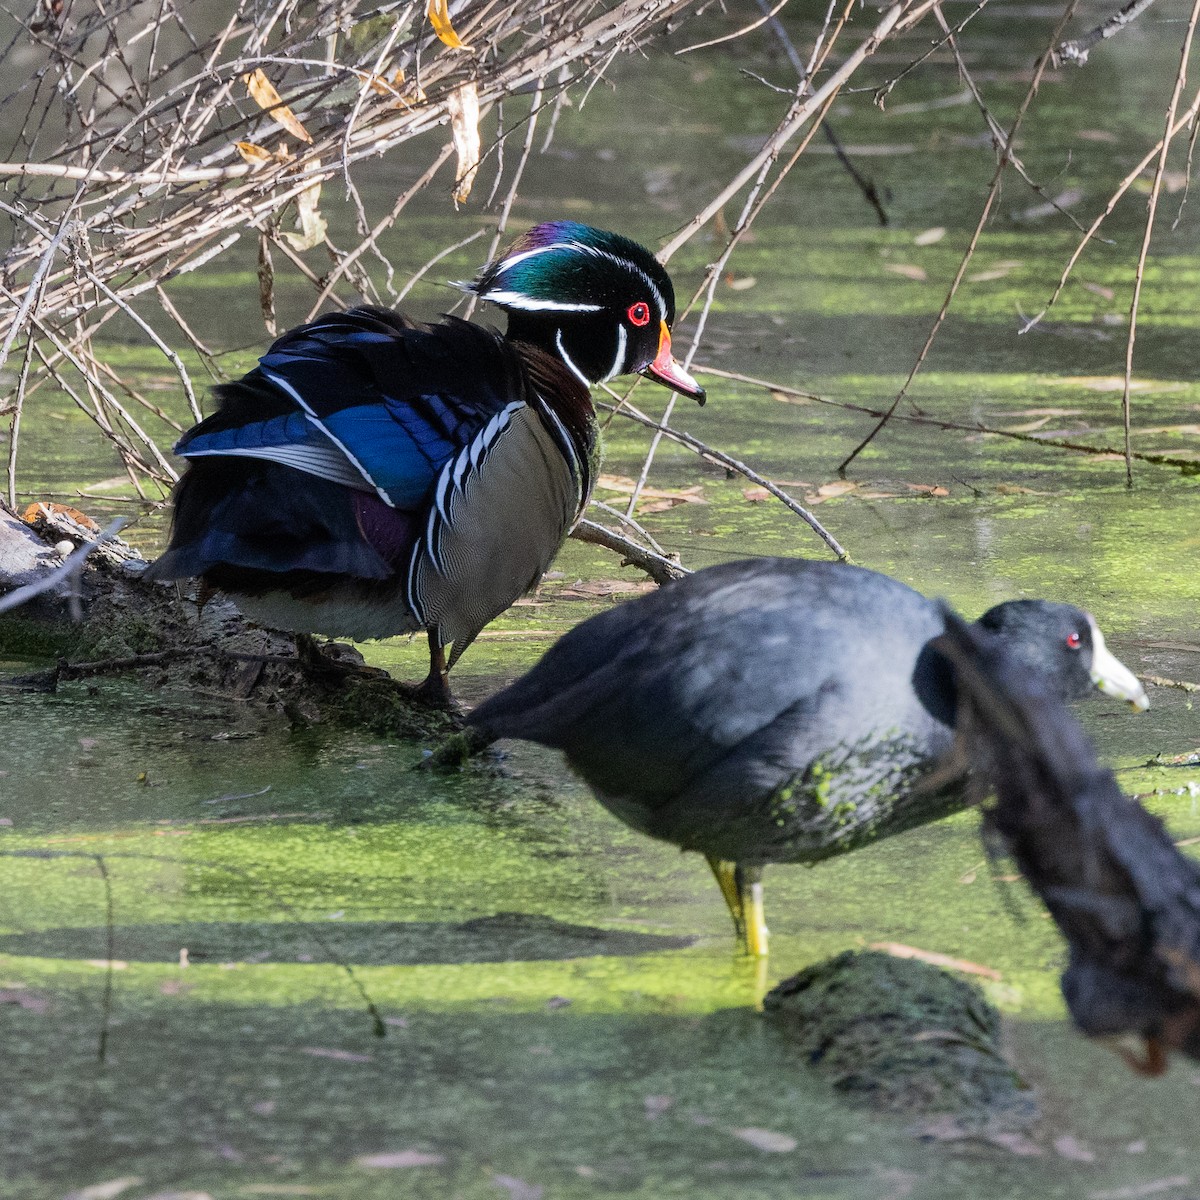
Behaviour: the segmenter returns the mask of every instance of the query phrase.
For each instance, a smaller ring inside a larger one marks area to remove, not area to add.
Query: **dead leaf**
[[[1013,219],[1019,221],[1032,221],[1051,216],[1058,212],[1071,208],[1080,202],[1083,198],[1083,192],[1078,189],[1067,189],[1052,199],[1042,203],[1034,205],[1013,214]]]
[[[890,272],[904,277],[914,281],[923,282],[927,281],[927,274],[924,268],[914,264],[896,263],[886,263],[883,268]]]
[[[1003,427],[1006,432],[1015,433],[1026,433],[1041,429],[1051,420],[1051,416],[1045,416],[1035,420],[1015,425],[1007,426]]]
[[[1122,392],[1124,388],[1124,376],[1078,376],[1076,377],[1057,377],[1047,381],[1059,385],[1079,387],[1098,392]],[[1141,379],[1131,381],[1131,392],[1167,392],[1181,390],[1190,385],[1180,382]]]
[[[251,165],[256,166],[266,165],[276,161],[275,156],[272,152],[261,146],[251,142],[237,141],[235,147],[243,159]]]
[[[369,75],[366,83],[378,94],[396,99],[400,99],[400,89],[406,78],[403,68],[397,68],[390,80],[377,75]]]
[[[496,1185],[507,1190],[511,1200],[541,1200],[545,1189],[540,1185],[530,1184],[519,1178],[494,1172],[490,1178]]]
[[[1055,1152],[1060,1156],[1072,1161],[1088,1163],[1095,1162],[1097,1155],[1072,1135],[1064,1134],[1054,1140],[1053,1145]]]
[[[825,500],[840,497],[858,489],[860,485],[854,481],[846,480],[834,480],[821,485],[817,488],[816,497],[820,500]]]
[[[1083,410],[1069,408],[1040,407],[1021,410],[1014,410],[1006,415],[1013,417],[1032,417],[1047,416],[1072,417],[1082,415]]]
[[[327,234],[327,223],[318,208],[322,187],[321,180],[316,180],[296,197],[297,209],[296,223],[300,233],[285,231],[281,234],[297,252],[308,250],[324,242]]]
[[[974,283],[991,281],[1006,277],[1013,270],[1023,265],[1020,260],[1010,260],[997,263],[992,267],[967,276],[965,281]]]
[[[1167,170],[1163,172],[1161,190],[1169,194],[1174,194],[1184,189],[1188,182],[1187,172]],[[1150,169],[1132,185],[1132,190],[1141,194],[1150,194],[1153,190],[1153,180],[1154,170]]]
[[[372,1056],[336,1048],[302,1047],[301,1052],[313,1057],[322,1058],[343,1062],[368,1063],[374,1061]]]
[[[998,981],[1002,978],[1001,971],[966,960],[956,958],[937,952],[924,950],[901,943],[891,942],[881,942],[869,945],[869,949],[883,952],[899,958],[919,960],[931,965],[975,975]]]
[[[442,1165],[446,1158],[441,1154],[410,1150],[361,1155],[354,1160],[357,1166],[368,1168],[403,1168],[423,1166]]]
[[[479,166],[481,143],[479,128],[480,113],[477,88],[474,82],[468,81],[459,86],[447,96],[447,108],[451,118],[452,139],[457,157],[456,181],[452,195],[456,205],[464,203],[469,196]]]
[[[744,488],[742,493],[744,498],[752,503],[757,503],[769,500],[772,495],[765,487]]]
[[[101,526],[85,513],[73,507],[58,502],[45,501],[32,503],[25,508],[21,515],[21,519],[25,524],[34,526],[41,520],[58,515],[67,517],[89,531],[95,533],[100,532]]]
[[[1022,485],[1002,483],[994,486],[995,492],[1000,495],[1043,495],[1048,493],[1040,492]]]
[[[442,42],[452,49],[470,50],[469,46],[462,42],[454,28],[449,14],[449,0],[428,0],[427,15],[435,33]]]
[[[142,1177],[130,1176],[92,1185],[70,1192],[65,1196],[63,1200],[112,1200],[128,1189],[139,1185],[144,1182]]]
[[[271,118],[295,137],[311,145],[312,139],[307,130],[288,106],[284,104],[279,94],[262,69],[259,68],[244,78],[250,95],[261,108],[267,111]]]
[[[769,1130],[752,1127],[730,1129],[732,1135],[763,1151],[775,1153],[786,1153],[795,1150],[798,1144],[797,1139],[789,1135]]]
[[[777,389],[771,389],[769,395],[775,400],[779,402],[802,406],[812,405],[815,402],[809,397]]]
[[[1079,139],[1092,142],[1115,144],[1119,140],[1116,134],[1108,130],[1096,129],[1092,130],[1082,130],[1076,131],[1076,135]]]
[[[933,227],[916,235],[913,240],[915,245],[922,247],[935,244],[941,241],[945,236],[947,231],[945,227]]]
[[[1115,298],[1115,293],[1114,289],[1098,284],[1086,281],[1076,281],[1086,290],[1106,300],[1111,301]]]
[[[757,282],[756,277],[750,276],[735,278],[731,276],[726,276],[726,283],[730,290],[737,291],[741,291],[748,290],[756,286]]]
[[[905,481],[902,485],[910,491],[934,497],[944,497],[949,495],[948,489],[941,485],[921,484],[912,483]]]
[[[167,1190],[158,1192],[143,1198],[143,1200],[214,1200],[208,1192]]]

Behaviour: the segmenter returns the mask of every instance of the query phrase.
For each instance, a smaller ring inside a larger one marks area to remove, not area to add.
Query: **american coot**
[[[707,856],[749,953],[766,953],[760,876],[767,862],[813,862],[950,812],[965,801],[965,774],[947,767],[954,738],[955,690],[949,663],[928,643],[946,628],[940,605],[886,575],[846,565],[766,557],[709,568],[587,620],[564,636],[529,673],[478,707],[468,719],[487,737],[519,737],[558,748],[614,815],[645,833]],[[1144,709],[1148,702],[1138,679],[1109,653],[1094,619],[1074,606],[1020,599],[992,607],[977,623],[994,634],[1014,661],[1063,699],[1083,696],[1094,686]]]
[[[278,628],[362,639],[427,630],[431,671],[422,689],[433,700],[449,699],[446,673],[483,627],[536,582],[590,498],[598,432],[587,386],[623,373],[641,373],[703,403],[704,391],[670,354],[675,299],[669,276],[645,248],[626,238],[569,221],[535,226],[463,288],[508,312],[507,336],[453,318],[428,326],[386,309],[361,308],[326,316],[283,335],[243,380],[217,388],[220,409],[184,435],[175,449],[190,465],[177,489],[170,547],[147,572],[151,579],[198,577],[232,595],[249,616]]]
[[[1200,866],[1180,853],[1160,821],[1122,793],[1112,773],[1098,765],[1094,750],[1071,712],[1034,677],[1014,664],[994,637],[951,616],[939,646],[953,661],[962,715],[959,726],[978,779],[995,793],[995,804],[984,811],[987,827],[1001,838],[1029,885],[1039,894],[1068,941],[1071,955],[1061,984],[1073,1021],[1086,1035],[1107,1038],[1131,1034],[1145,1039],[1146,1052],[1140,1059],[1117,1046],[1135,1069],[1155,1075],[1165,1069],[1167,1048],[1176,1048],[1200,1060]]]

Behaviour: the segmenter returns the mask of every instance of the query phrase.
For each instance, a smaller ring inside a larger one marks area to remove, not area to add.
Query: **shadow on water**
[[[561,960],[590,956],[626,956],[689,947],[696,939],[568,924],[549,917],[514,912],[497,914],[461,922],[369,922],[347,921],[303,922],[196,922],[137,925],[121,923],[113,953],[123,961],[179,963],[182,953],[190,964],[234,962],[353,963],[361,965],[463,964]],[[0,954],[50,958],[89,958],[106,945],[107,931],[104,927],[54,928],[30,934],[0,935]]]

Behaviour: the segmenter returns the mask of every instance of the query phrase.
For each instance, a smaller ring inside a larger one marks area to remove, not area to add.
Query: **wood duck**
[[[197,577],[231,595],[249,617],[276,628],[364,640],[426,630],[430,649],[430,674],[418,690],[427,700],[449,702],[447,673],[485,625],[536,584],[588,503],[598,460],[597,427],[588,386],[621,374],[640,373],[703,404],[705,392],[670,353],[675,300],[670,277],[649,251],[629,239],[581,224],[563,221],[536,225],[462,288],[508,313],[507,335],[451,317],[430,326],[387,309],[364,307],[326,316],[282,335],[242,380],[215,388],[220,408],[185,434],[174,449],[189,464],[176,489],[171,543],[146,574],[159,580]]]
[[[944,609],[897,580],[849,565],[766,557],[712,567],[595,616],[566,633],[529,673],[476,708],[467,719],[485,739],[518,737],[560,749],[606,807],[627,824],[644,833],[707,856],[748,953],[765,956],[768,940],[762,904],[762,868],[772,862],[814,862],[946,814],[966,803],[966,775],[955,764],[956,696],[950,663],[929,643],[946,629]],[[1109,652],[1092,616],[1070,605],[1022,599],[995,606],[978,619],[1016,666],[1058,698],[1075,700],[1095,688],[1144,709],[1149,703],[1137,678]]]

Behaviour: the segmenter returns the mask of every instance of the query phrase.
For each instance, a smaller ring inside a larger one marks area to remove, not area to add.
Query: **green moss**
[[[1000,1049],[1000,1016],[975,985],[928,964],[877,952],[847,952],[815,965],[776,986],[763,1001],[768,1020],[785,1035],[799,1056],[828,1078],[841,1093],[883,1109],[908,1114],[951,1112],[969,1123],[992,1124],[998,1119],[1024,1126],[1036,1119],[1036,1108]]]

